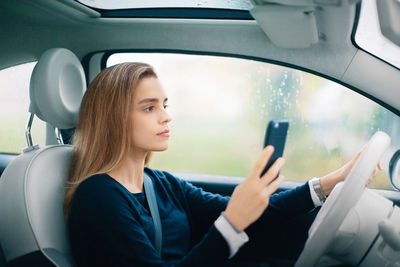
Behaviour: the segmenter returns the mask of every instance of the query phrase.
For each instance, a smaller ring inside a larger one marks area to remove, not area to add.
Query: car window
[[[151,167],[170,171],[247,177],[262,149],[266,125],[271,119],[288,119],[290,124],[285,151],[286,164],[282,171],[287,181],[305,181],[315,176],[321,176],[335,170],[353,157],[377,130],[383,130],[392,137],[391,146],[383,157],[384,169],[371,185],[378,188],[388,188],[387,169],[390,158],[400,143],[400,120],[398,116],[367,98],[341,85],[324,78],[298,70],[267,63],[244,59],[212,56],[152,53],[120,53],[109,56],[107,66],[129,61],[145,62],[154,66],[169,98],[169,112],[172,116],[170,145],[167,151],[154,155]]]
[[[36,63],[36,62],[27,63],[0,70],[0,86],[2,94],[0,98],[0,120],[1,124],[0,129],[0,153],[21,153],[23,148],[27,147],[27,144],[25,136],[25,131],[29,115],[28,111],[30,102],[29,95],[29,85],[31,74]],[[44,122],[35,117],[32,127],[32,137],[34,144],[45,144],[45,135],[46,131]]]
[[[139,1],[121,0],[117,1],[99,0],[77,0],[81,3],[94,8],[106,9],[110,10],[127,9],[159,8],[174,8],[172,7],[181,8],[187,7],[194,8],[212,8],[227,9],[246,10],[250,9],[252,5],[249,0],[233,1],[191,1],[184,1],[180,0],[178,1],[172,0],[164,1],[166,0],[158,1],[150,0],[144,1]]]

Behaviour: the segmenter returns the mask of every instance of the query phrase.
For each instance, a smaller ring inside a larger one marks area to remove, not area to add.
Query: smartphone
[[[261,174],[262,177],[266,172],[276,160],[278,158],[283,156],[284,149],[286,141],[287,133],[289,126],[289,120],[271,120],[268,125],[265,135],[264,142],[264,147],[271,145],[274,147],[274,152],[270,158],[263,171]]]

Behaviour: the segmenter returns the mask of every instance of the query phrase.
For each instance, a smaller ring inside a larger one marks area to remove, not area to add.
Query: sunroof
[[[107,0],[79,0],[77,1],[83,4],[97,9],[111,10],[122,9],[156,8],[214,8],[221,9],[244,10],[249,10],[252,6],[249,0],[204,0],[200,1],[186,0],[145,0],[147,1],[139,0],[115,0],[111,1]]]

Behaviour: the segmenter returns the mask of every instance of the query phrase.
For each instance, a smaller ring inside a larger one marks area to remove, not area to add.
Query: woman
[[[74,138],[74,147],[69,182],[64,204],[73,256],[79,266],[158,266],[181,265],[192,266],[217,265],[234,256],[244,243],[255,244],[252,240],[270,237],[279,230],[280,225],[290,218],[305,214],[321,204],[318,197],[327,196],[336,184],[344,179],[358,157],[360,152],[345,166],[313,183],[309,182],[295,189],[271,196],[282,182],[283,176],[275,178],[284,164],[284,159],[280,157],[260,179],[260,174],[273,151],[273,147],[268,147],[263,151],[251,173],[243,183],[236,187],[230,198],[207,193],[168,173],[147,168],[152,151],[162,151],[167,149],[169,136],[168,122],[172,121],[166,110],[168,100],[151,66],[141,63],[124,63],[103,70],[90,85],[84,97]],[[162,224],[162,255],[158,254],[153,243],[155,231],[147,201],[143,192],[143,176],[145,172],[153,182]],[[313,186],[322,187],[322,192]]]

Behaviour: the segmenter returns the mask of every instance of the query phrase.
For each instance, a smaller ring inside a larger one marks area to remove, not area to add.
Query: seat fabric
[[[65,187],[72,147],[65,145],[56,145],[30,151],[21,155],[11,162],[4,172],[0,181],[0,214],[8,214],[1,219],[0,228],[0,235],[5,256],[7,263],[28,254],[39,250],[51,262],[59,266],[72,266],[72,261],[70,255],[63,213],[63,202]]]

